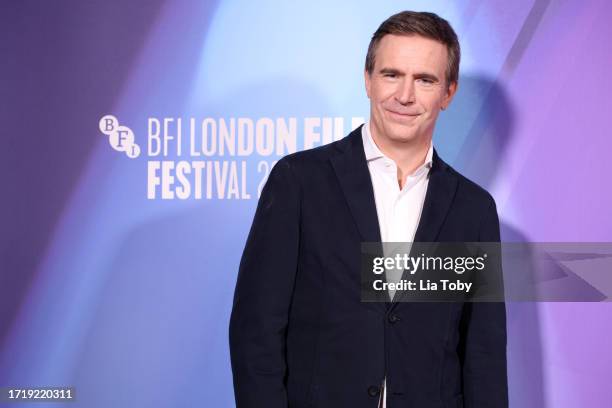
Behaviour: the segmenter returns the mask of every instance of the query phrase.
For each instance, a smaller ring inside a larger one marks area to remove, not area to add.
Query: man
[[[499,224],[494,201],[488,193],[453,170],[437,156],[431,142],[437,115],[449,105],[457,88],[460,51],[456,35],[446,21],[431,13],[402,12],[387,19],[373,35],[366,58],[365,85],[371,104],[370,121],[335,143],[283,157],[274,167],[263,191],[242,257],[230,325],[230,345],[237,408],[324,407],[346,408],[405,407],[507,407],[505,308],[503,303],[369,303],[360,301],[360,243],[381,241],[450,242],[499,241]]]

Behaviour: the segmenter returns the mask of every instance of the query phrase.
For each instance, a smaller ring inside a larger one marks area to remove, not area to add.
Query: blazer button
[[[368,389],[368,393],[371,397],[375,397],[379,395],[380,392],[379,387],[375,386],[370,386]]]
[[[391,324],[395,324],[396,322],[400,321],[400,320],[399,316],[395,315],[390,315],[392,316],[389,316],[388,320]]]

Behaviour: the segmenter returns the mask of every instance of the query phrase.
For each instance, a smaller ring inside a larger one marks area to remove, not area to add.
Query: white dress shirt
[[[421,214],[429,180],[429,172],[431,167],[433,154],[433,145],[430,146],[424,162],[411,174],[406,179],[401,190],[398,183],[398,169],[394,161],[382,153],[372,138],[370,131],[370,124],[368,121],[362,128],[362,137],[365,155],[372,182],[381,238],[382,242],[412,242],[414,238]],[[387,274],[387,281],[398,281],[401,277],[401,271],[392,277]],[[382,407],[386,408],[386,388],[383,384]],[[395,293],[390,291],[389,295],[392,300]],[[385,253],[385,257],[391,255]]]

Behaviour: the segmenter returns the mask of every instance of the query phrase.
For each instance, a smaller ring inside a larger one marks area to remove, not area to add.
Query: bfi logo
[[[137,158],[140,154],[140,147],[134,142],[134,134],[130,128],[120,125],[117,118],[112,115],[104,115],[99,122],[99,128],[101,132],[109,137],[109,144],[114,150],[125,153],[130,158]]]

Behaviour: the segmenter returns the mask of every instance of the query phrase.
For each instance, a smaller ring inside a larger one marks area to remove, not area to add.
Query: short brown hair
[[[403,11],[390,17],[381,24],[373,35],[369,45],[365,63],[365,69],[371,76],[375,63],[375,55],[379,44],[382,38],[388,34],[403,35],[417,35],[440,42],[447,47],[448,61],[446,72],[447,86],[454,82],[458,82],[460,57],[460,45],[456,34],[450,24],[444,19],[433,13],[425,12]]]

